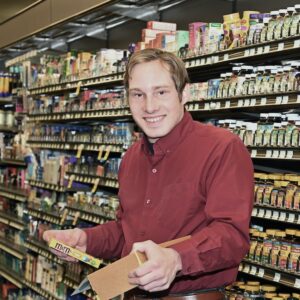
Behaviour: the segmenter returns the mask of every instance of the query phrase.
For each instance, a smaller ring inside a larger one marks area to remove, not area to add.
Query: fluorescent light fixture
[[[61,46],[65,45],[65,41],[60,41],[56,42],[55,41],[52,45],[51,43],[51,48],[54,49],[59,48]]]
[[[86,35],[88,36],[92,36],[105,31],[105,28],[103,27],[99,27],[99,28],[89,31],[88,31]]]
[[[121,21],[107,25],[106,28],[109,29],[110,29],[123,24],[126,22],[127,22],[127,20],[123,20]]]
[[[83,35],[78,35],[76,36],[75,36],[71,38],[70,37],[67,41],[68,43],[71,42],[75,41],[85,36]]]
[[[37,51],[42,52],[43,52],[49,49],[49,47],[45,47],[43,48],[42,48]]]

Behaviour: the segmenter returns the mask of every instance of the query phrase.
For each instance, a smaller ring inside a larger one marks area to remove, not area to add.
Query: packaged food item
[[[294,7],[288,7],[287,9],[287,13],[284,19],[284,22],[282,32],[282,38],[286,38],[290,36],[291,34],[291,27],[292,23],[293,15],[296,11]]]
[[[271,17],[268,23],[267,35],[266,36],[266,41],[272,41],[274,38],[274,33],[277,22],[277,18],[279,17],[279,11],[271,11],[270,13]]]
[[[279,11],[279,15],[277,16],[276,23],[274,30],[274,39],[277,40],[281,38],[282,38],[283,28],[285,19],[287,12],[287,10],[285,9],[280,9]]]

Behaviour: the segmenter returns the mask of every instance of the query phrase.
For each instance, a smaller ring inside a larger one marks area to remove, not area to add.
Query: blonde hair
[[[128,96],[129,82],[130,76],[134,67],[139,64],[153,61],[158,60],[162,63],[168,66],[169,71],[172,79],[174,83],[180,99],[182,98],[182,94],[186,84],[189,82],[188,74],[183,61],[173,54],[172,53],[160,50],[160,49],[149,48],[147,49],[141,50],[134,53],[131,57],[126,67],[124,78],[124,85]]]

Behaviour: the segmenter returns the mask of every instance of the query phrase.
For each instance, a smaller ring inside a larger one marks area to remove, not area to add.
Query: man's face
[[[160,138],[166,135],[179,123],[183,116],[184,112],[184,105],[185,101],[180,101],[176,88],[169,71],[168,66],[158,60],[150,62],[142,63],[135,66],[132,71],[129,81],[129,103],[132,114],[135,121],[146,135],[151,143],[155,142]]]

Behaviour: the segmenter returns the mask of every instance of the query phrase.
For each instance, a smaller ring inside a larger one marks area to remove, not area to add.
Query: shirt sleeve
[[[229,268],[237,267],[247,252],[249,247],[249,226],[253,204],[253,168],[251,159],[247,150],[241,141],[238,137],[233,137],[225,147],[215,155],[215,158],[211,161],[209,170],[205,178],[206,199],[205,212],[207,219],[207,227],[193,235],[192,238],[179,244],[172,246],[181,256],[182,264],[182,271],[177,275],[196,275],[213,272]]]
[[[123,210],[121,204],[120,204],[116,214],[116,221],[110,221],[104,224],[89,228],[85,229],[84,230],[87,235],[87,253],[93,256],[102,258],[107,259],[120,258],[125,241],[124,238],[122,226],[122,222]],[[124,159],[122,159],[119,170],[118,176],[120,177],[123,171]]]

